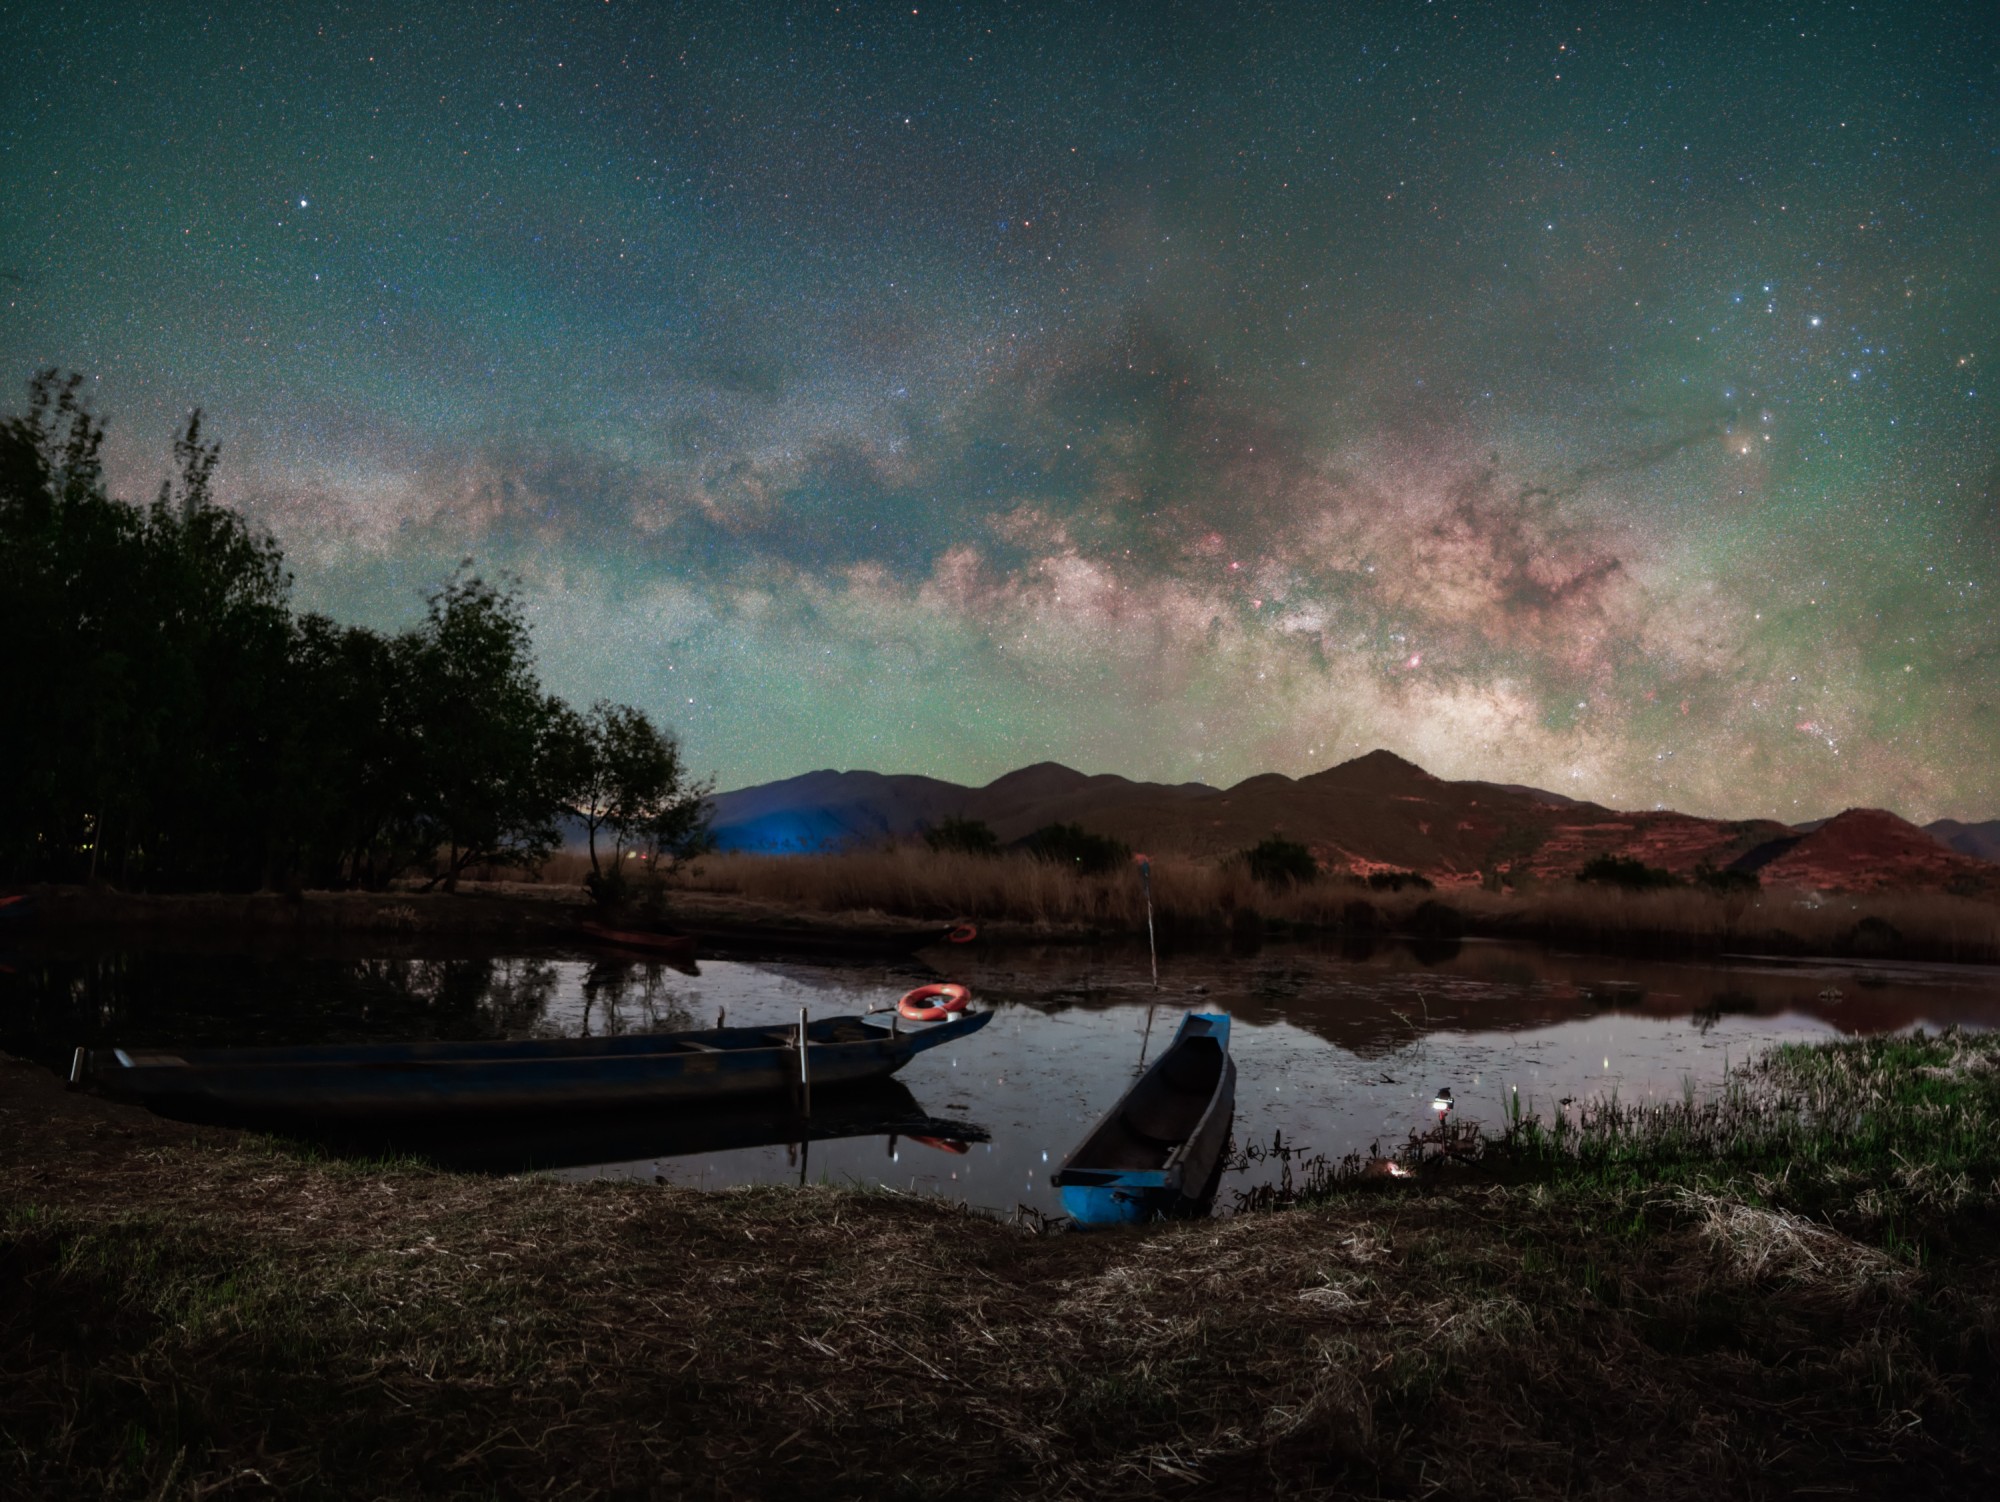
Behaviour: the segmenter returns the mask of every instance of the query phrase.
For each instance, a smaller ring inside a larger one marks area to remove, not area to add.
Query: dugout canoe
[[[1230,1017],[1189,1011],[1170,1043],[1073,1151],[1054,1177],[1066,1211],[1081,1227],[1136,1223],[1196,1212],[1212,1192],[1232,1125],[1236,1072],[1229,1050]]]
[[[71,1085],[149,1106],[163,1114],[210,1120],[237,1116],[341,1118],[694,1104],[750,1098],[789,1099],[798,1091],[801,1069],[796,1026],[779,1025],[579,1039],[363,1044],[245,1048],[79,1048],[73,1061]],[[858,1016],[827,1017],[808,1023],[804,1072],[814,1093],[886,1079],[918,1053],[968,1037],[987,1024],[993,1013],[981,1011],[924,1027],[883,1025]]]

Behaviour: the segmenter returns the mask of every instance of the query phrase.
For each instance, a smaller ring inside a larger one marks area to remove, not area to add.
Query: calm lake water
[[[1428,1121],[1431,1095],[1449,1084],[1465,1116],[1498,1124],[1516,1090],[1531,1110],[1612,1093],[1631,1102],[1715,1086],[1729,1065],[1781,1041],[1924,1027],[2000,1025],[2000,969],[1746,959],[1681,963],[1568,955],[1521,946],[1469,943],[1441,953],[1390,947],[1365,956],[1294,945],[1164,956],[1156,993],[1141,949],[939,950],[893,966],[701,960],[694,975],[659,965],[566,952],[493,956],[443,950],[392,954],[33,949],[0,955],[0,1047],[62,1069],[76,1044],[184,1044],[548,1036],[672,1030],[714,1023],[780,1023],[889,1005],[907,987],[942,976],[970,984],[995,1021],[960,1045],[919,1055],[888,1090],[825,1106],[806,1145],[783,1122],[738,1114],[694,1124],[661,1113],[346,1140],[354,1151],[414,1151],[460,1167],[616,1176],[713,1187],[753,1181],[851,1183],[946,1195],[986,1209],[1059,1211],[1047,1177],[1189,1009],[1230,1012],[1239,1074],[1235,1157],[1216,1204],[1278,1175],[1272,1140],[1331,1157],[1395,1143]]]

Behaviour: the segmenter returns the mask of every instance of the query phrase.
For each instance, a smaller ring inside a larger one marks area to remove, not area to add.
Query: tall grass
[[[1494,892],[1472,887],[1384,893],[1334,875],[1304,884],[1267,885],[1252,878],[1244,863],[1158,859],[1151,866],[1155,920],[1168,932],[1222,932],[1253,918],[1262,926],[1336,930],[1457,932],[1591,944],[1919,956],[1972,961],[2000,959],[2000,904],[1970,898],[1920,893],[1831,896],[1784,889],[1724,896],[1693,888],[1637,892],[1565,881],[1522,892]],[[825,913],[869,910],[920,918],[1136,930],[1145,922],[1144,894],[1135,871],[1090,875],[1019,853],[994,857],[904,847],[803,856],[712,855],[671,877],[672,887]]]
[[[1691,1218],[1749,1272],[1841,1289],[1858,1286],[1945,1253],[1970,1251],[1983,1260],[1993,1215],[2000,1210],[2000,1034],[1953,1031],[1781,1046],[1732,1071],[1721,1090],[1705,1096],[1689,1088],[1681,1100],[1634,1105],[1603,1097],[1547,1118],[1515,1105],[1497,1129],[1458,1119],[1415,1132],[1386,1159],[1352,1154],[1338,1161],[1286,1149],[1282,1181],[1239,1195],[1239,1209],[1279,1209],[1332,1203],[1393,1184],[1436,1192],[1444,1184],[1508,1186],[1541,1202],[1616,1206],[1631,1233]]]
[[[2000,1204],[2000,1035],[1948,1031],[1780,1046],[1733,1072],[1719,1093],[1702,1097],[1691,1090],[1678,1102],[1631,1105],[1605,1098],[1547,1122],[1528,1114],[1511,1122],[1493,1146],[1518,1171],[1615,1187],[1669,1184],[1704,1190],[1748,1183],[1792,1208],[1816,1215],[1900,1213],[1928,1218]]]

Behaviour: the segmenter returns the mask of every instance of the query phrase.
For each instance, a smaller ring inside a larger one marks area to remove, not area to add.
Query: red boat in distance
[[[675,960],[688,961],[694,959],[695,939],[690,935],[638,929],[621,929],[588,920],[579,920],[578,927],[581,933],[598,942],[623,948],[642,951]]]

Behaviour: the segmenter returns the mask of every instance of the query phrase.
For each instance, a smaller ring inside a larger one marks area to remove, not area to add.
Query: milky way
[[[2000,17],[1989,4],[1597,8],[594,4],[346,7],[37,5],[0,14],[0,376],[57,364],[89,375],[124,492],[151,493],[177,417],[199,404],[225,446],[226,495],[281,538],[303,607],[397,627],[462,556],[519,577],[551,688],[652,709],[728,787],[830,765],[982,780],[1034,759],[1175,781],[1307,772],[1381,745],[1445,774],[1530,782],[1615,804],[1801,818],[1870,803],[1922,818],[2000,814],[2000,385]]]

